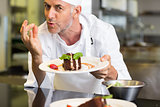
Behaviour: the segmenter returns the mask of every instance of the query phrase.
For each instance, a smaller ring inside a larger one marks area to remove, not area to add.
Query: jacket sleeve
[[[125,63],[124,62],[123,57],[120,51],[120,46],[119,41],[117,35],[113,26],[107,23],[105,23],[101,21],[99,21],[96,27],[98,27],[95,29],[100,29],[96,31],[98,31],[97,37],[96,37],[98,41],[98,45],[99,44],[97,48],[99,52],[99,56],[101,57],[106,54],[110,55],[111,57],[111,63],[118,72],[118,79],[126,79],[130,80],[131,78]]]
[[[113,26],[112,25],[109,29],[108,36],[109,34],[109,41],[108,39],[109,43],[107,44],[109,51],[110,49],[109,54],[110,54],[112,59],[111,60],[112,65],[113,65],[118,72],[118,79],[126,79],[130,80],[131,78],[125,63],[123,59],[123,56],[120,51],[120,46],[119,41],[117,35]],[[109,45],[112,44],[114,45]]]
[[[28,54],[28,66],[29,72],[26,83],[25,82],[24,87],[38,87],[38,84],[36,79],[32,70],[32,58],[30,52]],[[46,75],[40,87],[42,88],[46,88],[53,89],[54,88],[53,83],[54,74],[52,73],[50,73],[46,72]],[[43,61],[48,59],[47,58],[47,56],[46,58],[43,54]]]

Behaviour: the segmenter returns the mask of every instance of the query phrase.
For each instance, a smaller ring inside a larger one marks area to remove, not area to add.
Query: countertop
[[[24,88],[23,85],[15,85],[5,84],[0,83],[0,103],[1,107],[32,107],[30,106],[39,107],[48,107],[52,102],[57,101],[64,99],[73,98],[93,98],[94,96],[98,96],[100,95],[96,95],[87,93],[74,92],[70,91],[58,90],[52,90],[40,88]],[[139,98],[135,100],[137,101],[133,101],[137,106],[138,107],[160,107],[160,100],[143,99],[139,99]]]
[[[160,47],[122,47],[121,50],[122,53],[126,64],[128,68],[129,72],[132,77],[132,79],[137,80],[144,81],[146,84],[140,92],[138,98],[135,102],[138,106],[139,107],[160,107],[160,90],[159,92],[160,87],[159,83],[160,79],[159,77],[160,73],[159,71],[160,65]],[[20,70],[14,69],[12,73],[11,74],[7,74],[5,73],[0,75],[0,107],[28,107],[30,103],[31,106],[30,97],[28,97],[28,91],[24,90],[24,89],[23,85],[26,80],[26,74],[24,75],[21,75],[22,71],[20,68]],[[57,91],[59,90],[55,91],[53,92],[59,92]],[[35,92],[31,91],[29,91],[33,93]],[[35,89],[33,90],[37,90],[39,89]],[[40,94],[36,95],[39,96],[39,95]],[[16,75],[19,74],[20,74],[20,75]],[[47,91],[42,91],[45,92]],[[44,100],[47,101],[49,100]],[[15,71],[15,75],[14,73]]]

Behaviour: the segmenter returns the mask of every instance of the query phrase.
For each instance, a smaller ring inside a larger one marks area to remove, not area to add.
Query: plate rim
[[[53,106],[54,107],[54,105],[58,103],[58,105],[60,101],[60,103],[66,101],[77,100],[77,101],[79,100],[83,100],[85,102],[91,100],[93,98],[70,98],[68,99],[64,99],[56,101],[51,103],[50,106],[51,107]],[[123,102],[128,103],[132,105],[131,107],[136,107],[138,106],[134,103],[126,100],[118,99],[110,98],[112,99],[107,99],[105,100],[117,101],[121,102],[125,103]]]
[[[99,57],[83,57],[85,56],[81,57],[83,59],[88,58],[86,59],[95,60],[99,60],[99,62],[98,62],[100,67],[99,67],[95,69],[95,67],[84,71],[59,71],[51,69],[48,67],[49,70],[44,70],[43,67],[45,65],[48,63],[52,62],[50,61],[54,62],[52,61],[58,61],[56,60],[61,61],[63,61],[59,59],[55,59],[48,61],[44,62],[39,65],[39,69],[45,72],[56,73],[57,73],[61,74],[59,73],[64,74],[78,73],[84,73],[98,71],[96,70],[102,69],[108,66],[109,62],[107,61],[101,62]],[[103,64],[105,66],[100,66],[100,64]]]

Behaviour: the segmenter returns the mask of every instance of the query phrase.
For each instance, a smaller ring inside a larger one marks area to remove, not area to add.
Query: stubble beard
[[[66,25],[64,29],[63,29],[58,33],[63,33],[72,26],[73,22],[73,18],[71,18],[70,22]]]
[[[53,34],[59,33],[57,34],[62,33],[63,33],[71,27],[73,22],[73,18],[72,17],[67,25],[65,25],[65,26],[62,30],[60,24],[56,23],[55,23],[57,27],[56,28],[52,28],[48,26],[49,31]],[[53,30],[52,31],[52,29],[53,29]]]

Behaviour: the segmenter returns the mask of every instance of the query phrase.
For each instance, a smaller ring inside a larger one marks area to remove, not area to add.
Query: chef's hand
[[[37,57],[42,56],[42,50],[39,38],[38,37],[38,27],[34,24],[29,24],[28,26],[28,22],[29,21],[25,20],[22,25],[20,30],[21,36],[21,38],[23,42],[29,51],[31,52],[32,56],[39,56]]]
[[[103,62],[104,61],[108,61],[109,63],[110,64],[106,67],[100,70],[93,72],[90,73],[98,79],[112,80],[116,80],[118,75],[118,74],[116,70],[111,64],[111,59],[109,55],[105,55],[99,59]]]

